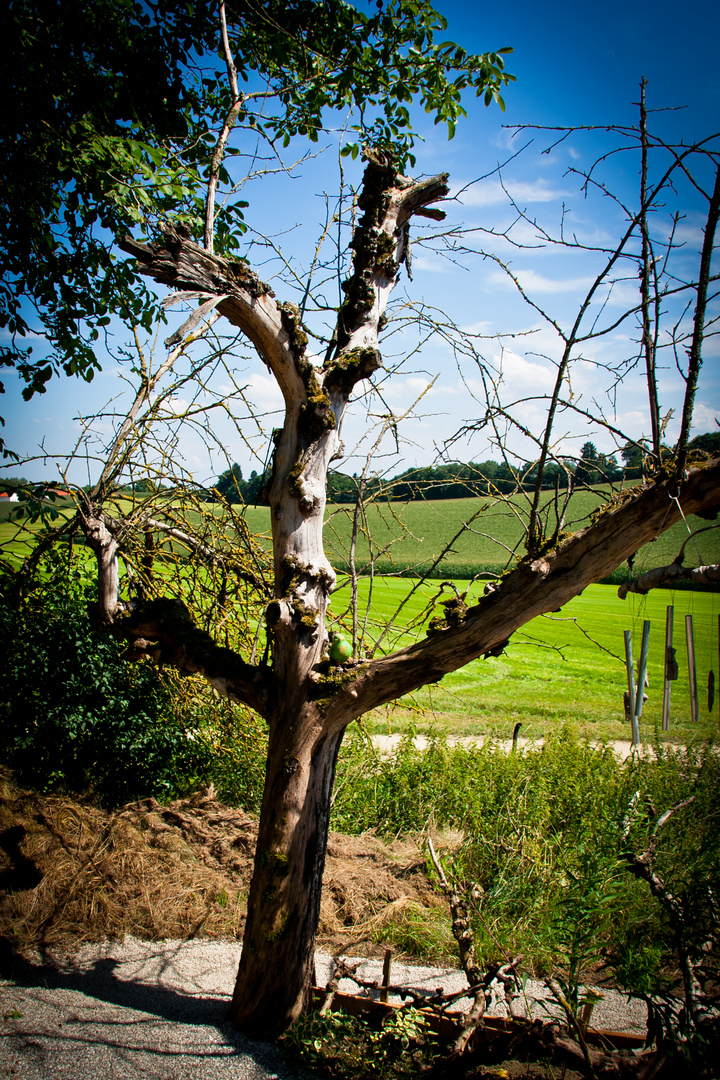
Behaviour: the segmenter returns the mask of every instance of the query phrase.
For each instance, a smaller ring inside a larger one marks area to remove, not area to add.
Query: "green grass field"
[[[438,569],[439,576],[468,578],[484,570],[499,572],[507,564],[511,551],[523,555],[522,543],[528,504],[526,496],[516,496],[504,502],[483,498],[474,498],[371,505],[368,509],[369,532],[376,550],[389,548],[376,564],[376,572],[385,574],[413,568],[421,571],[429,566],[465,523],[478,514],[469,529],[458,538],[443,559]],[[350,542],[353,507],[345,505],[329,505],[326,519],[325,544],[328,556],[336,568],[346,569]],[[637,572],[672,561],[687,535],[686,523],[679,522],[637,553],[635,564]],[[574,532],[585,525],[601,501],[600,496],[592,492],[579,492],[573,496],[565,528]],[[720,561],[720,532],[701,532],[688,555],[688,561],[698,558],[704,562]],[[247,507],[245,516],[252,532],[269,533],[269,510],[264,507]],[[367,536],[359,538],[356,561],[359,571],[366,565],[369,555]],[[688,523],[693,531],[709,523],[690,516]],[[552,493],[545,493],[544,501],[549,514],[552,508]]]
[[[557,614],[534,620],[514,636],[503,657],[476,661],[399,705],[367,718],[372,731],[432,729],[454,734],[494,733],[507,738],[516,722],[522,721],[524,735],[539,736],[561,723],[572,724],[580,734],[606,739],[629,737],[622,710],[622,694],[626,686],[622,630],[631,629],[637,656],[644,617],[651,620],[648,702],[643,716],[642,737],[650,738],[661,720],[665,605],[675,603],[675,640],[681,676],[673,686],[670,739],[685,741],[717,733],[717,707],[712,717],[707,711],[707,680],[711,667],[718,679],[718,622],[720,594],[657,590],[646,597],[631,596],[620,602],[615,586],[594,584]],[[441,565],[445,576],[462,579],[484,570],[499,571],[522,537],[522,497],[497,505],[480,498],[378,506],[369,511],[375,543],[384,546],[398,527],[392,515],[399,514],[407,531],[392,549],[395,570],[426,564],[476,511],[482,510],[471,532],[464,533]],[[365,646],[371,648],[412,586],[409,578],[377,577],[374,582]],[[428,581],[414,593],[390,635],[380,644],[383,652],[423,636],[422,612],[438,593],[439,582]],[[0,538],[2,557],[16,567],[29,550],[36,528],[7,521],[8,507],[1,507]],[[635,571],[672,561],[688,531],[683,521],[637,553]],[[326,539],[329,556],[340,567],[346,561],[352,507],[330,507]],[[690,718],[684,615],[693,615],[701,723],[693,726]],[[720,535],[717,530],[700,533],[688,554],[688,561],[720,562]],[[573,528],[580,527],[599,501],[592,493],[578,493],[572,503]],[[331,608],[336,620],[347,628],[349,593],[341,572]],[[270,517],[267,508],[248,507],[245,516],[252,531],[267,532]],[[363,578],[360,591],[365,600],[371,584]],[[478,581],[469,597],[480,596],[483,585]],[[708,524],[691,518],[691,529]]]
[[[622,602],[614,585],[592,585],[556,614],[536,618],[516,633],[502,657],[477,660],[444,678],[441,683],[417,692],[412,701],[376,712],[368,721],[369,730],[376,733],[407,730],[409,726],[456,735],[492,734],[509,738],[516,722],[523,722],[522,734],[537,738],[564,723],[573,726],[579,735],[608,740],[629,738],[629,726],[624,722],[622,694],[626,687],[623,630],[632,630],[635,658],[639,653],[643,619],[651,620],[647,700],[641,723],[641,738],[650,740],[661,723],[666,605],[674,604],[674,644],[679,665],[679,678],[672,686],[670,740],[685,742],[718,734],[718,699],[711,714],[707,708],[707,685],[710,668],[718,679],[718,618],[720,614],[720,594],[686,591],[656,590],[646,597],[632,595]],[[410,588],[407,579],[381,578],[374,583],[369,639],[378,635]],[[701,723],[691,723],[684,617],[692,614]],[[429,582],[416,593],[403,611],[402,625],[408,625],[439,591]],[[347,590],[344,586],[333,595],[332,611],[347,625]],[[423,633],[421,628],[413,634],[398,634],[391,640],[394,647],[410,643]],[[361,582],[363,597],[367,597],[368,581]],[[481,593],[478,584],[469,597]]]
[[[500,572],[514,552],[523,555],[522,542],[529,498],[519,494],[506,501],[476,498],[371,505],[368,509],[368,529],[375,551],[388,549],[376,562],[375,571],[384,574],[410,570],[425,571],[463,525],[477,515],[468,529],[454,543],[437,568],[437,576],[468,578],[481,571]],[[330,504],[328,508],[325,532],[326,551],[333,565],[342,570],[347,569],[353,506]],[[672,561],[687,535],[687,525],[681,521],[638,552],[635,561],[636,572]],[[0,505],[0,551],[15,562],[28,551],[27,542],[35,528],[6,520],[14,504]],[[601,494],[581,490],[572,497],[565,527],[571,532],[585,525],[601,500]],[[720,562],[720,530],[700,532],[688,552],[688,561]],[[245,507],[244,514],[251,532],[265,536],[265,543],[269,548],[270,510],[266,507]],[[370,550],[367,536],[360,535],[356,560],[359,571],[367,564]],[[549,491],[543,497],[547,513],[552,517],[554,496]],[[691,516],[687,523],[693,530],[705,527],[707,523]],[[219,515],[223,508],[218,504],[207,508]],[[60,505],[58,511],[61,518],[70,511]],[[200,516],[191,511],[187,514],[191,521]]]

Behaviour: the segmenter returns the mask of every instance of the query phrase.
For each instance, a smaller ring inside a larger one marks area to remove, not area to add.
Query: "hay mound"
[[[241,810],[222,806],[211,789],[164,807],[151,798],[109,812],[59,796],[42,796],[16,788],[7,772],[0,775],[0,936],[14,948],[71,948],[80,942],[132,936],[145,940],[180,939],[196,937],[241,937],[257,835],[257,821]],[[332,832],[329,841],[321,910],[319,942],[335,949],[361,945],[386,911],[408,903],[443,905],[432,893],[417,846],[407,841],[388,847],[373,835],[348,837]],[[378,948],[369,940],[363,951],[373,953]]]

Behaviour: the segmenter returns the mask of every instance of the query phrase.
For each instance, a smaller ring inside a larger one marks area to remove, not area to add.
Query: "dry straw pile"
[[[60,796],[42,796],[17,788],[8,773],[0,773],[0,937],[14,949],[67,949],[80,942],[132,936],[148,940],[242,936],[257,830],[256,821],[242,810],[224,807],[211,789],[164,807],[151,798],[110,811]],[[446,905],[432,893],[418,847],[407,840],[388,847],[372,835],[348,837],[335,833],[330,836],[321,911],[320,943],[342,949],[351,944],[371,953],[377,951],[378,927],[386,926],[409,907]]]

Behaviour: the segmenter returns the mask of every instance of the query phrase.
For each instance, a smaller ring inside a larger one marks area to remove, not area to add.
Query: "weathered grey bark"
[[[171,602],[157,602],[128,619],[125,630],[148,648],[157,643],[166,662],[206,675],[217,688],[255,709],[269,721],[269,749],[258,844],[243,952],[231,1013],[237,1026],[255,1037],[271,1037],[283,1032],[303,1008],[312,963],[333,780],[338,748],[347,724],[373,707],[396,698],[504,645],[515,630],[537,615],[560,607],[678,519],[681,505],[686,514],[720,503],[720,458],[690,472],[681,483],[666,481],[642,490],[543,557],[528,561],[504,579],[502,585],[425,641],[365,664],[349,663],[337,673],[330,670],[324,617],[336,576],[323,551],[327,469],[339,446],[338,428],[353,387],[381,366],[378,339],[382,315],[405,254],[408,222],[413,214],[440,215],[427,206],[448,194],[445,174],[417,183],[402,177],[382,159],[368,164],[358,207],[364,212],[353,241],[354,265],[338,320],[334,356],[320,369],[306,358],[306,338],[296,306],[281,303],[244,263],[223,260],[195,245],[181,229],[167,229],[163,243],[144,245],[128,240],[122,246],[139,260],[141,271],[174,288],[223,298],[216,309],[244,331],[277,379],[285,400],[285,422],[277,437],[267,495],[271,510],[275,578],[274,595],[265,612],[271,651],[271,666],[247,664],[190,627],[187,612]]]
[[[88,546],[92,549],[96,559],[98,574],[98,598],[95,614],[95,620],[98,625],[108,627],[113,624],[118,614],[119,571],[118,556],[119,546],[115,535],[109,528],[102,511],[91,510],[80,515],[82,526]]]
[[[623,600],[630,593],[645,595],[652,589],[668,583],[680,580],[688,581],[694,586],[720,582],[720,564],[713,564],[695,567],[685,567],[680,563],[676,562],[666,566],[653,568],[629,582],[625,583],[618,588],[618,597]]]

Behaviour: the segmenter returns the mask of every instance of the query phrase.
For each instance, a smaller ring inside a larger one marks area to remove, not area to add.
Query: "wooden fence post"
[[[382,1002],[387,1004],[388,1000],[388,992],[390,984],[392,956],[392,950],[388,949],[384,953],[381,999]]]

